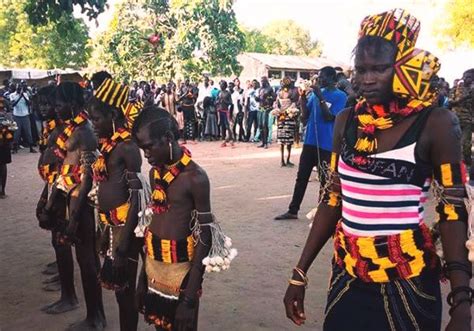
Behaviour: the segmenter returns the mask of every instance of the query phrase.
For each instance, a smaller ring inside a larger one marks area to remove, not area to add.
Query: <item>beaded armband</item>
[[[330,164],[328,169],[323,169],[324,173],[326,177],[326,184],[322,190],[322,196],[321,201],[331,207],[336,207],[341,205],[341,200],[342,200],[340,188],[340,184],[337,170],[338,154],[333,152],[332,151],[331,156]]]
[[[467,211],[464,202],[464,198],[467,196],[465,187],[466,179],[466,168],[464,163],[457,164],[447,163],[435,169],[434,174],[435,181],[434,184],[434,195],[438,202],[436,208],[440,222],[449,222],[463,220],[467,220]]]

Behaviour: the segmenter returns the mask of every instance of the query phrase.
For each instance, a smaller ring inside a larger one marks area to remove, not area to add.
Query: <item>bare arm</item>
[[[306,273],[312,263],[328,240],[334,233],[337,222],[341,219],[341,205],[331,206],[327,199],[324,199],[319,205],[313,223],[312,227],[301,256],[297,266]],[[347,117],[348,111],[343,111],[336,119],[333,143],[333,153],[340,154],[343,131]],[[340,194],[340,183],[336,172],[335,172],[329,191]],[[329,194],[327,191],[325,194]]]
[[[209,226],[201,226],[200,240],[197,244],[194,255],[191,269],[189,274],[189,278],[187,286],[184,292],[185,297],[195,300],[198,296],[198,292],[201,286],[204,271],[204,267],[202,261],[208,254],[212,244],[211,232]],[[192,180],[191,192],[194,202],[195,209],[199,212],[211,212],[210,197],[210,184],[206,173],[202,169],[198,169]],[[198,220],[200,224],[207,224],[213,222],[212,214],[206,214],[200,215]]]
[[[97,149],[97,142],[95,136],[90,132],[82,127],[79,132],[75,135],[74,140],[71,145],[79,150],[81,154],[81,158],[80,160],[82,171],[82,177],[81,182],[79,185],[79,192],[76,203],[73,210],[71,210],[71,216],[72,220],[77,221],[77,219],[87,202],[87,196],[91,189],[93,181],[92,176],[92,164],[95,160],[95,153]]]
[[[347,117],[348,111],[343,111],[336,118],[332,159],[330,172],[331,178],[329,185],[324,191],[324,195],[316,213],[311,230],[298,263],[296,267],[293,271],[292,279],[287,289],[284,299],[284,303],[287,317],[297,325],[303,324],[306,319],[304,311],[304,298],[305,294],[306,274],[312,263],[328,240],[334,234],[337,223],[341,217],[341,195],[339,179],[337,175],[337,156],[340,152],[342,139],[343,130]]]
[[[461,286],[469,287],[470,275],[461,268],[452,266],[459,263],[466,266],[466,270],[472,270],[471,264],[468,260],[468,251],[465,246],[467,238],[467,212],[462,200],[466,195],[461,168],[461,132],[457,116],[445,109],[435,109],[427,124],[430,129],[430,158],[435,170],[435,179],[443,188],[444,194],[436,209],[439,215],[440,221],[439,226],[445,261],[449,271],[448,275],[452,290]],[[450,330],[467,330],[470,324],[471,316],[469,303],[465,302],[453,311],[450,324],[455,323]],[[452,298],[456,302],[468,298],[468,293],[460,292]]]
[[[130,246],[130,241],[134,235],[134,230],[138,223],[139,202],[138,197],[138,190],[142,189],[140,180],[138,179],[137,175],[141,170],[142,159],[138,148],[133,142],[128,142],[121,144],[120,154],[125,164],[126,174],[126,180],[127,180],[130,192],[130,207],[127,216],[127,220],[123,229],[123,236],[121,241],[117,248],[117,253],[122,256],[127,256],[127,253]]]

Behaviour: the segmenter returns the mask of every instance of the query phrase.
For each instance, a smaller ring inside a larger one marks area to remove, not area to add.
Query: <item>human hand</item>
[[[36,211],[36,216],[39,221],[39,216],[42,214],[45,207],[47,203],[47,199],[41,197],[38,202],[37,204]]]
[[[177,308],[176,312],[174,325],[173,329],[179,331],[186,331],[194,329],[195,319],[195,307],[192,307],[189,303],[184,301],[180,301]]]
[[[52,227],[52,221],[51,212],[43,208],[40,210],[37,209],[37,216],[39,223],[40,228],[47,230],[50,230]]]
[[[283,300],[285,307],[287,319],[288,318],[293,321],[296,325],[300,326],[305,323],[306,317],[304,311],[304,307],[305,287],[301,286],[291,285],[291,283],[288,287]]]
[[[451,318],[446,328],[446,331],[470,331],[471,329],[470,324],[471,326],[471,308],[469,302],[464,302],[457,307],[451,314]]]
[[[63,233],[60,233],[58,239],[58,243],[61,245],[71,245],[78,242],[79,241],[76,235],[78,225],[76,221],[72,218],[66,223],[68,223]]]

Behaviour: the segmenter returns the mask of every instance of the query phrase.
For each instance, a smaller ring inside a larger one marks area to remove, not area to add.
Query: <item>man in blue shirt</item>
[[[36,153],[36,151],[33,147],[33,141],[31,128],[30,115],[30,96],[25,82],[22,81],[17,87],[16,91],[9,96],[12,108],[13,108],[13,118],[17,124],[18,128],[14,135],[14,151],[15,153],[18,149],[20,138],[22,134],[26,142],[29,145],[31,153]]]
[[[308,95],[302,93],[300,101],[302,110],[303,121],[307,121],[306,133],[303,148],[300,157],[299,167],[292,199],[287,212],[274,218],[277,220],[292,219],[297,219],[299,209],[305,193],[312,169],[316,166],[318,170],[320,183],[320,193],[326,182],[325,171],[329,165],[332,148],[334,122],[336,115],[344,109],[347,99],[346,94],[335,87],[336,83],[336,70],[332,67],[325,67],[320,70],[319,79],[319,84],[322,88],[321,90],[317,83]]]

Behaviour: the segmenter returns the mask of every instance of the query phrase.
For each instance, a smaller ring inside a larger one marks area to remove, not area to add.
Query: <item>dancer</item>
[[[291,150],[294,141],[296,126],[296,118],[298,114],[298,110],[296,107],[299,97],[296,89],[292,86],[292,82],[289,77],[285,77],[282,81],[280,90],[277,97],[277,108],[273,111],[274,115],[277,119],[278,129],[277,134],[277,138],[281,146],[281,167],[292,167],[295,165],[290,162]],[[288,154],[285,162],[284,154],[285,146]]]
[[[210,203],[210,184],[205,171],[192,160],[190,152],[179,146],[177,139],[178,135],[176,122],[165,110],[149,107],[144,109],[135,122],[133,129],[133,135],[148,161],[152,166],[150,173],[153,191],[150,211],[153,215],[145,235],[146,255],[145,266],[138,285],[141,292],[147,292],[140,306],[144,305],[145,319],[156,326],[158,330],[197,330],[198,312],[204,268],[202,261],[211,248],[212,241],[210,227],[214,224]],[[193,238],[190,227],[198,229]],[[198,218],[192,223],[192,213]]]
[[[135,288],[139,253],[143,245],[143,238],[136,238],[134,231],[138,222],[139,202],[138,192],[142,187],[139,178],[141,166],[141,156],[138,148],[132,140],[129,128],[138,114],[142,103],[128,104],[128,87],[119,84],[110,79],[106,79],[93,96],[88,107],[95,133],[100,142],[100,150],[101,154],[92,166],[94,182],[97,187],[97,198],[100,224],[103,229],[102,234],[104,262],[100,275],[101,283],[104,288],[114,290],[119,307],[120,327],[122,331],[137,330],[138,312],[132,303],[135,298]]]
[[[86,320],[70,325],[69,330],[78,330],[90,328],[100,330],[106,327],[105,313],[103,308],[101,287],[98,282],[98,274],[100,263],[95,246],[95,222],[93,208],[88,204],[87,197],[92,185],[92,174],[91,165],[95,161],[97,145],[87,114],[84,110],[84,104],[83,91],[79,84],[71,82],[63,82],[57,86],[56,95],[56,110],[58,118],[66,124],[64,129],[58,136],[55,142],[55,154],[62,160],[57,179],[41,216],[41,221],[50,222],[53,208],[64,199],[66,200],[66,212],[62,215],[58,227],[60,233],[56,239],[58,245],[75,245],[76,256],[81,272],[81,276],[87,311]]]
[[[37,204],[36,214],[38,218],[40,227],[51,231],[52,239],[52,244],[55,251],[57,266],[59,277],[61,296],[59,300],[42,308],[43,311],[49,314],[56,314],[63,313],[78,308],[78,302],[75,290],[74,281],[74,267],[73,263],[72,250],[69,245],[59,245],[56,239],[59,233],[59,224],[64,217],[66,209],[66,200],[61,197],[56,198],[49,217],[45,219],[41,217],[49,197],[49,193],[58,176],[62,161],[55,153],[56,144],[55,143],[59,135],[64,129],[64,124],[58,121],[55,107],[56,87],[51,85],[41,88],[38,92],[37,98],[39,111],[44,121],[44,127],[41,139],[39,144],[41,153],[38,164],[39,175],[45,184],[39,200]]]
[[[301,257],[293,272],[284,300],[287,316],[298,325],[304,323],[306,316],[303,308],[308,269],[328,239],[334,237],[334,256],[323,330],[441,330],[441,302],[439,261],[431,234],[424,222],[423,207],[432,178],[436,182],[438,201],[439,227],[443,247],[445,276],[450,280],[452,290],[448,296],[451,318],[447,327],[448,331],[470,330],[473,291],[469,286],[472,271],[465,245],[467,238],[467,212],[462,199],[465,195],[465,167],[462,162],[459,121],[450,111],[432,106],[433,95],[429,92],[430,79],[439,69],[438,60],[430,53],[414,48],[420,25],[418,20],[403,10],[397,9],[380,14],[366,17],[362,23],[355,54],[356,81],[363,98],[354,108],[347,109],[337,117],[329,181]],[[416,75],[421,81],[421,85],[413,85],[408,82],[417,82]]]

